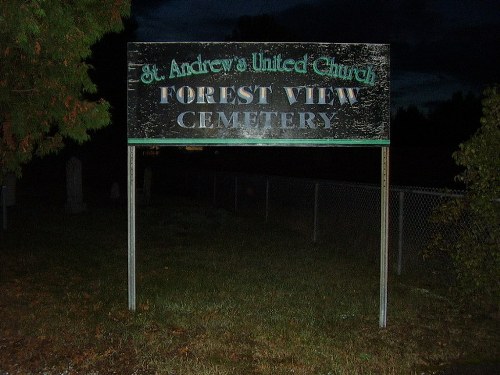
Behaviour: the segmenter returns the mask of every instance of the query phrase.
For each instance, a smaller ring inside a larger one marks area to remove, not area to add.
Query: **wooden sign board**
[[[325,146],[345,145],[354,146],[388,146],[390,121],[389,46],[377,44],[269,43],[128,43],[128,145],[158,145]]]

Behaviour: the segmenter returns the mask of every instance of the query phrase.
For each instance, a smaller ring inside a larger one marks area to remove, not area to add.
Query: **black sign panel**
[[[376,44],[271,43],[128,43],[128,144],[133,145],[277,145],[296,146],[319,145],[356,145],[389,146],[390,103],[389,68],[389,46]]]

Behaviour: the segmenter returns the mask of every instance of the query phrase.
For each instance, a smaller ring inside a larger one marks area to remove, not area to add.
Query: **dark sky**
[[[480,93],[486,85],[500,82],[500,0],[383,0],[232,0],[228,1],[204,0],[135,0],[133,4],[133,13],[139,24],[138,41],[223,41],[233,30],[239,17],[266,14],[273,16],[278,23],[289,30],[295,41],[332,42],[391,43],[391,99],[393,108],[413,104],[424,107],[429,103],[449,98],[456,91]]]

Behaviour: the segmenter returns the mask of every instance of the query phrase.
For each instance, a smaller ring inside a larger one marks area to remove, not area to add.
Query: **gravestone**
[[[151,196],[152,173],[152,171],[150,167],[146,167],[144,172],[143,191],[144,204],[148,205],[150,204]]]
[[[70,213],[76,214],[81,212],[86,209],[86,205],[83,201],[82,180],[82,164],[80,160],[73,156],[66,164],[66,182],[67,194],[66,211]]]
[[[111,201],[114,203],[118,202],[120,198],[120,188],[118,182],[114,181],[111,187],[110,196]]]
[[[6,207],[14,206],[16,203],[16,183],[17,177],[13,174],[7,174],[5,177],[4,184],[4,188],[2,200],[0,203],[0,205],[4,205],[3,201],[4,202]]]

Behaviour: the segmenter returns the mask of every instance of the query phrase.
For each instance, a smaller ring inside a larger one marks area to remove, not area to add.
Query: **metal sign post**
[[[381,328],[385,328],[387,323],[387,292],[388,270],[388,239],[389,217],[389,147],[382,147],[381,160],[381,231],[380,254],[380,300],[379,304],[380,308],[379,315],[379,325]]]
[[[136,310],[136,292],[135,261],[135,206],[136,202],[135,195],[135,146],[128,146],[128,222],[128,304],[129,310],[134,311]]]

